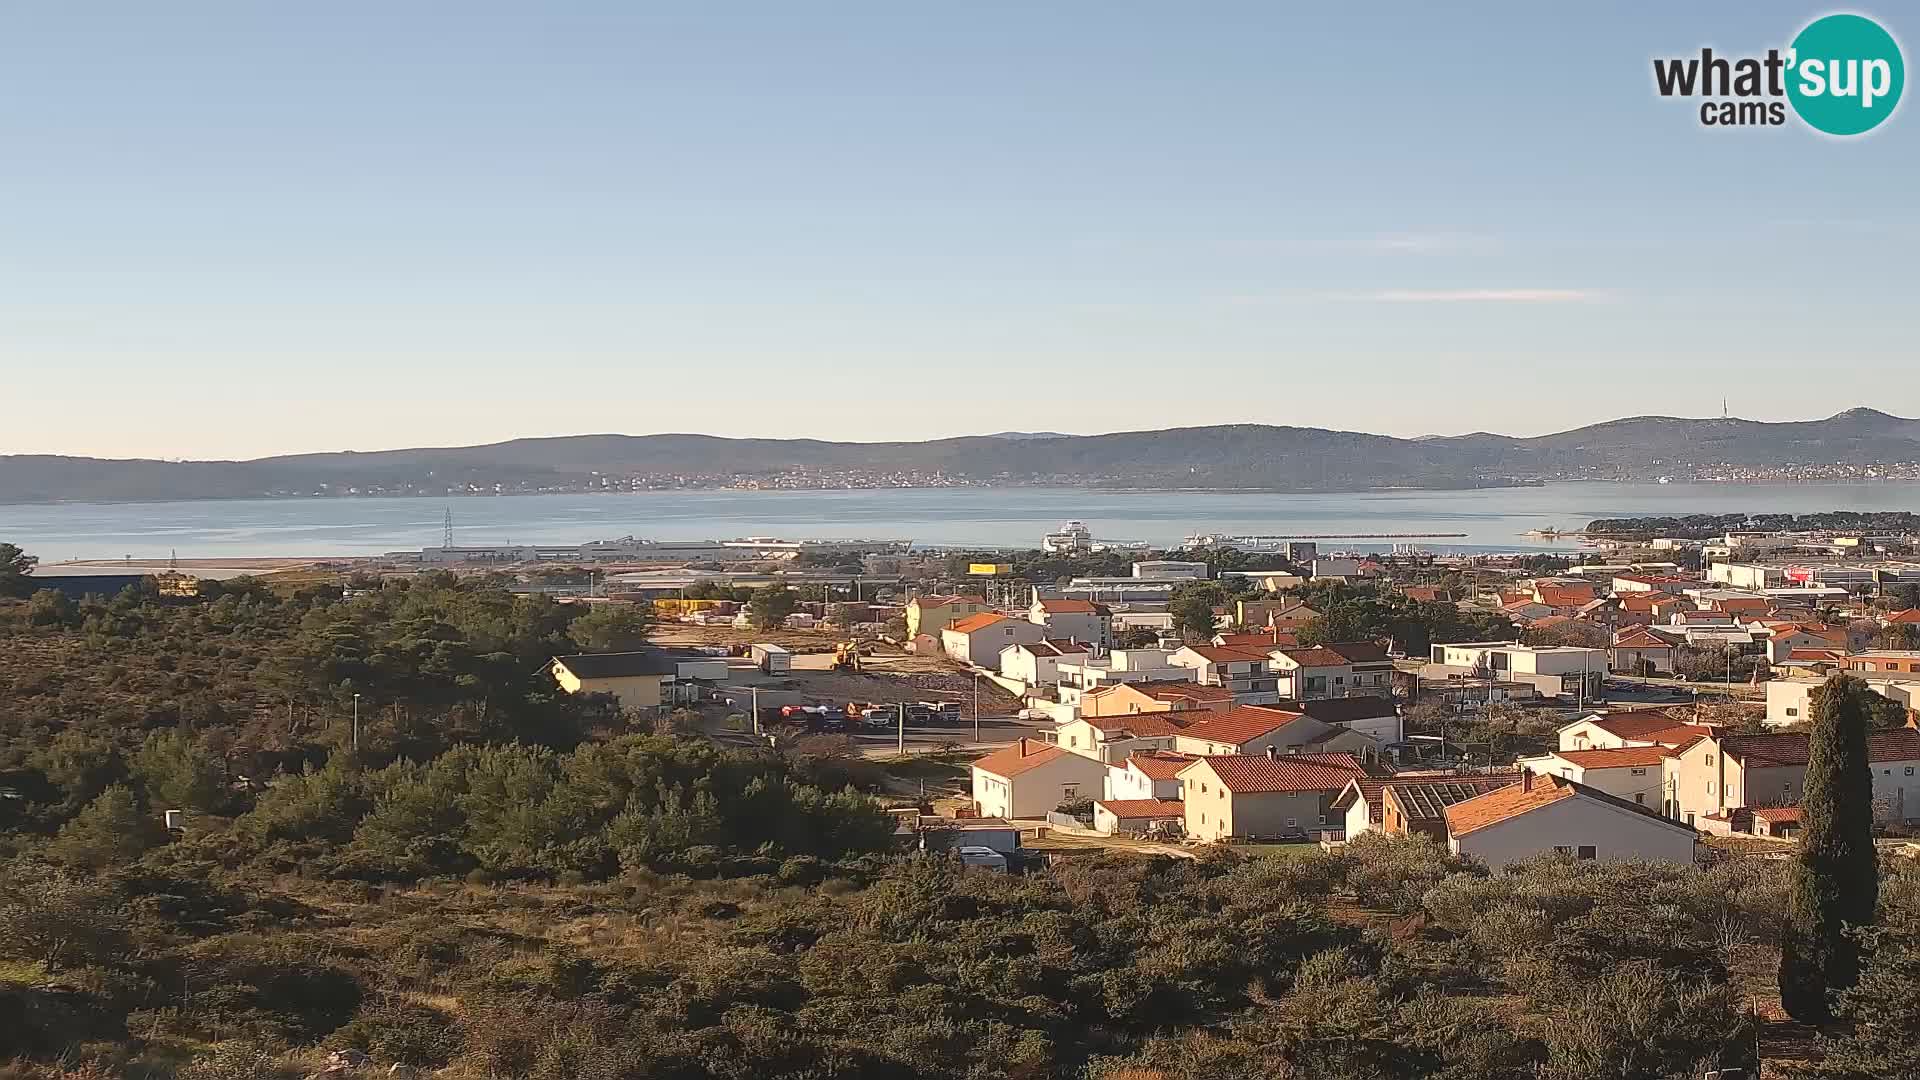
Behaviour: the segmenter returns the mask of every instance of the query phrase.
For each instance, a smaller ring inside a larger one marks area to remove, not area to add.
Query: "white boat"
[[[1043,537],[1041,545],[1042,550],[1049,553],[1070,553],[1092,550],[1092,533],[1088,526],[1077,520],[1065,521],[1056,531],[1047,534]]]

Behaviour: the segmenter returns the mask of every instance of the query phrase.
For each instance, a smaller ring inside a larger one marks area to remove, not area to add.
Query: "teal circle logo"
[[[1904,86],[1904,64],[1899,45],[1891,35],[1874,20],[1856,14],[1832,14],[1811,22],[1793,39],[1788,58],[1787,97],[1801,119],[1816,130],[1835,136],[1851,136],[1866,133],[1885,121],[1897,108]]]

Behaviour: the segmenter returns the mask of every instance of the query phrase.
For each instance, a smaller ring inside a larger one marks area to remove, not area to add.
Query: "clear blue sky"
[[[525,435],[673,431],[872,440],[1031,429],[1085,432],[1246,421],[1416,434],[1484,429],[1525,435],[1646,411],[1798,419],[1862,404],[1920,415],[1915,323],[1920,117],[1913,102],[1866,139],[1829,141],[1800,128],[1705,130],[1691,105],[1653,95],[1650,57],[1783,46],[1818,5],[1323,5],[1064,2],[421,3],[336,1],[308,4],[137,2],[0,4],[0,365],[7,393],[0,451],[199,457],[480,442]],[[1891,5],[1875,13],[1915,52],[1920,18]]]

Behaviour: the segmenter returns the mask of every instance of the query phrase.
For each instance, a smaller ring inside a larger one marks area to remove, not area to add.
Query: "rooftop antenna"
[[[178,573],[177,549],[170,549],[170,555],[168,563],[168,569],[169,573]]]
[[[449,505],[445,512],[443,536],[443,548],[451,548],[453,544],[453,516]]]
[[[1723,405],[1722,420],[1730,419],[1730,416],[1727,403],[1727,399],[1723,396]]]

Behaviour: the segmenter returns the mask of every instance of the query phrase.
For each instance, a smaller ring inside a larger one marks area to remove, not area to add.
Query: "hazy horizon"
[[[1644,413],[1810,420],[1860,405],[1920,416],[1907,303],[1917,284],[1916,120],[1902,114],[1868,137],[1836,141],[1797,127],[1714,131],[1652,89],[1650,57],[1781,46],[1824,6],[1770,3],[1729,8],[1543,9],[1526,5],[1305,10],[1226,0],[1204,12],[1074,3],[912,9],[865,0],[818,9],[575,0],[533,8],[487,0],[449,9],[349,0],[320,9],[108,3],[7,9],[0,19],[0,351],[16,406],[0,429],[0,453],[231,460],[341,450],[469,445],[591,432],[694,431],[853,441],[918,440],[1011,430],[1117,431],[1250,422],[1413,436],[1482,430],[1525,437]]]
[[[60,454],[51,456],[94,457],[111,459],[177,461],[242,461],[266,458],[328,454],[447,449],[546,439],[613,437],[688,436],[740,440],[782,440],[810,438],[805,436],[782,436],[751,433],[730,434],[706,431],[603,432],[580,432],[522,435],[470,443],[340,447],[291,450],[239,458],[196,458],[179,455],[116,455]],[[1347,429],[1323,429],[1412,440],[1461,438],[1478,434],[1525,439],[1618,421],[1649,418],[1690,421],[1724,419],[1717,416],[1684,417],[1661,414],[1637,414],[1599,418],[1567,428],[1525,433],[1480,430],[1403,435]],[[919,440],[841,438],[811,441],[873,444],[877,443],[939,441],[952,438],[985,438],[1011,435],[1030,436],[1035,433],[1004,429],[992,432],[965,432]],[[1160,428],[1136,428],[1101,431],[1056,431],[1049,434],[1067,437],[1084,437],[1211,426],[1206,424],[1183,424]],[[1723,418],[1732,421],[1784,423],[1826,420],[1840,413],[1832,413],[1819,416],[1784,416],[1777,420],[1731,415]],[[0,450],[0,456],[43,456],[45,452]],[[1218,424],[1261,424],[1257,421],[1222,421]],[[1850,406],[1841,413],[1871,406]],[[1316,425],[1274,425],[1312,428]]]

